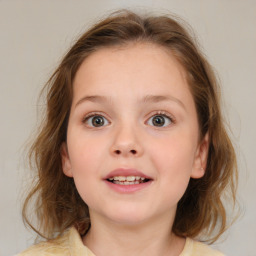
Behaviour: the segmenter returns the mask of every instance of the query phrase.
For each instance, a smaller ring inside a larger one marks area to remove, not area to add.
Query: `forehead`
[[[169,65],[173,64],[172,68],[175,66],[177,70],[185,75],[185,71],[184,68],[174,55],[171,50],[166,47],[151,43],[131,42],[124,45],[109,47],[104,47],[99,49],[92,53],[87,57],[85,59],[78,70],[85,65],[88,67],[96,64],[98,69],[103,67],[104,61],[107,61],[109,65],[114,63],[123,65],[131,63],[129,62],[138,63],[133,67],[138,67],[141,63],[145,68],[151,64],[152,68],[154,64]],[[147,62],[150,58],[151,62]],[[145,62],[148,65],[144,66]]]
[[[115,89],[122,88],[125,84],[132,90],[135,85],[137,90],[141,88],[142,90],[149,89],[161,90],[161,84],[165,84],[167,86],[170,84],[177,85],[177,89],[182,82],[184,89],[188,89],[186,76],[186,72],[182,66],[168,49],[151,43],[131,43],[127,45],[119,47],[103,48],[98,50],[90,55],[85,59],[76,73],[73,85],[75,92],[78,87],[86,87],[87,90],[94,90],[100,86],[109,88],[113,85],[120,85]]]

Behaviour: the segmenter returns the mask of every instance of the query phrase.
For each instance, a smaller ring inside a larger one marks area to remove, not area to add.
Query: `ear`
[[[67,145],[65,142],[63,142],[61,148],[62,167],[63,172],[66,176],[71,177],[73,177],[72,171],[71,164],[68,152]]]
[[[196,152],[193,168],[191,174],[191,178],[198,179],[204,176],[206,167],[207,165],[208,152],[209,146],[209,134],[207,133],[199,144],[197,149]]]

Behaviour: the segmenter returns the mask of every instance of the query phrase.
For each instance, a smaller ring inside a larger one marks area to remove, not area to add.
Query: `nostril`
[[[137,155],[138,153],[139,152],[135,149],[127,150],[117,149],[112,152],[116,155],[123,155],[121,154],[127,155],[125,154]]]

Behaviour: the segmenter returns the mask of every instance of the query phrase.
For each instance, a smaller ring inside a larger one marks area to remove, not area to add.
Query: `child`
[[[178,256],[223,255],[197,240],[213,242],[227,229],[225,208],[221,200],[224,190],[235,203],[236,161],[234,150],[224,127],[219,104],[219,89],[212,69],[184,27],[171,17],[144,17],[128,11],[119,11],[95,25],[80,38],[66,55],[47,84],[47,112],[39,134],[31,149],[31,159],[35,161],[37,172],[37,182],[25,201],[23,212],[24,219],[38,234],[47,240],[31,247],[19,255],[94,255],[98,256],[107,255],[159,255]],[[27,218],[28,203],[37,195],[36,210],[39,226],[35,228]]]

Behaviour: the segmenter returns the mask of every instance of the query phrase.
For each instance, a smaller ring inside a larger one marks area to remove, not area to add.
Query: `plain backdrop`
[[[256,139],[256,63],[256,0],[248,0],[138,0],[134,1],[116,0],[16,0],[0,0],[0,149],[0,256],[13,255],[21,251],[33,243],[34,234],[25,229],[21,217],[21,201],[23,196],[22,192],[29,183],[27,178],[28,169],[24,166],[25,146],[37,123],[37,99],[39,91],[61,59],[63,55],[81,33],[101,17],[119,8],[129,8],[133,10],[146,10],[165,14],[170,12],[178,14],[191,24],[195,31],[206,55],[218,73],[222,86],[225,113],[233,132],[232,137],[235,143],[238,154],[240,178],[239,199],[242,205],[243,214],[216,246],[229,256],[256,256],[256,157],[255,153]]]

